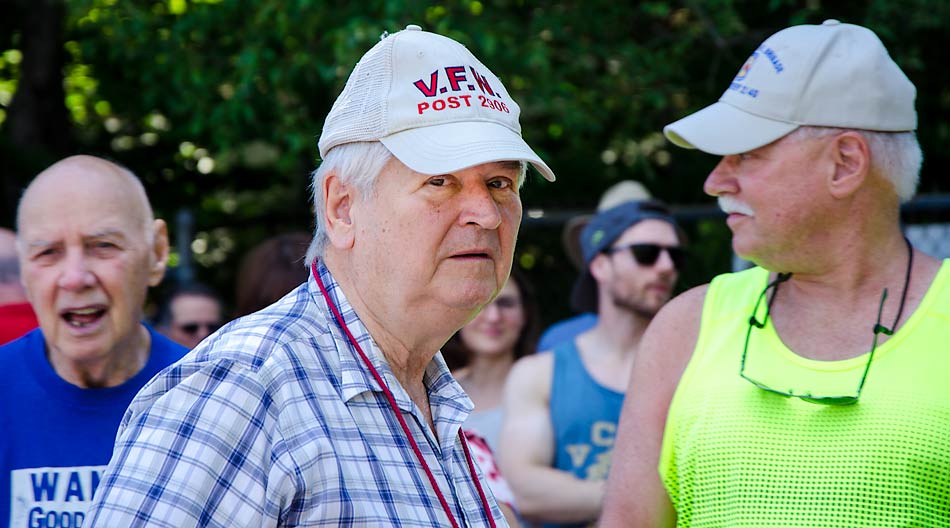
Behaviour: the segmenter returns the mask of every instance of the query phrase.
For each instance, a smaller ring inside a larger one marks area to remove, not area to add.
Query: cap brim
[[[697,149],[714,155],[729,155],[747,152],[771,143],[798,128],[798,124],[773,120],[748,113],[726,103],[718,102],[664,127],[663,132],[672,143],[683,148]]]
[[[443,174],[486,163],[502,161],[522,160],[531,163],[548,182],[556,180],[553,172],[517,133],[506,127],[492,122],[471,121],[440,124],[411,129],[389,135],[380,139],[395,157],[412,170],[425,174]]]

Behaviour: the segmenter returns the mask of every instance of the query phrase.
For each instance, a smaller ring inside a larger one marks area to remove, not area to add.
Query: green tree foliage
[[[580,212],[592,209],[602,191],[617,180],[632,178],[644,182],[656,196],[679,206],[711,204],[700,188],[714,158],[671,148],[660,133],[663,125],[717,99],[748,54],[768,35],[788,25],[836,18],[874,28],[919,89],[920,135],[927,158],[921,190],[928,193],[947,189],[940,171],[948,163],[945,145],[950,139],[947,45],[950,35],[950,3],[930,0],[808,1],[705,0],[620,2],[598,0],[546,2],[454,0],[436,3],[401,0],[353,2],[305,0],[72,0],[66,4],[62,46],[66,53],[63,86],[69,119],[61,127],[71,146],[41,145],[4,177],[4,224],[12,221],[13,192],[49,160],[78,151],[107,155],[129,166],[144,179],[158,211],[170,220],[180,208],[194,211],[197,234],[192,244],[200,276],[230,294],[236,257],[259,239],[276,232],[310,228],[309,174],[317,164],[316,143],[324,117],[355,62],[384,33],[415,23],[463,42],[503,80],[521,106],[524,135],[560,176],[554,185],[533,177],[523,190],[526,209],[544,208],[553,222],[528,222],[522,232],[518,260],[539,283],[551,316],[565,314],[567,290],[574,273],[560,249],[560,211]],[[17,56],[30,33],[27,15],[39,5],[59,5],[56,0],[18,1],[4,24],[0,62],[0,120],[11,112],[17,83],[29,57]],[[696,284],[729,267],[728,234],[719,220],[688,222],[698,263],[686,274],[685,285]],[[21,146],[10,143],[12,124],[4,121],[0,153],[22,154]]]

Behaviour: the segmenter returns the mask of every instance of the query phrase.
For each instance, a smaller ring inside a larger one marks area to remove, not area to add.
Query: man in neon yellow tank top
[[[667,137],[677,145],[723,156],[703,186],[727,214],[735,252],[759,266],[747,271],[721,276],[676,298],[659,313],[645,334],[620,423],[603,516],[603,526],[781,527],[950,526],[950,265],[912,249],[900,230],[899,205],[914,195],[922,156],[916,138],[915,89],[873,32],[862,27],[827,20],[824,24],[794,26],[773,35],[754,51],[718,102],[664,128]]]

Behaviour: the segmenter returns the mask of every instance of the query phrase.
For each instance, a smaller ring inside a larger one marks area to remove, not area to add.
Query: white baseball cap
[[[742,67],[718,102],[666,126],[663,132],[672,143],[685,148],[695,148],[711,154],[728,155],[750,151],[773,142],[803,125],[895,132],[916,130],[917,118],[914,106],[916,88],[889,55],[881,40],[868,28],[827,19],[822,25],[797,25],[775,33],[756,49]]]
[[[519,160],[530,162],[548,181],[555,181],[554,173],[522,139],[519,121],[520,109],[498,78],[463,45],[449,38],[421,30],[420,26],[410,25],[404,30],[384,37],[360,59],[326,118],[318,145],[321,158],[335,146],[352,142],[381,141],[397,159],[412,170],[425,174],[442,174],[489,162]]]

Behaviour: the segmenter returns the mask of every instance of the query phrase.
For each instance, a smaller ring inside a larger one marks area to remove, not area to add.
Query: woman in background
[[[520,526],[513,494],[497,467],[493,454],[497,449],[498,438],[503,416],[503,390],[506,378],[515,360],[525,355],[535,352],[541,325],[537,302],[532,288],[523,274],[513,268],[509,279],[497,297],[443,346],[442,351],[447,364],[454,376],[476,406],[462,427],[474,458],[481,468],[496,499],[511,527],[516,528]]]
[[[475,432],[485,439],[492,451],[497,451],[497,442],[503,414],[502,405],[504,383],[515,360],[527,354],[534,353],[540,331],[540,319],[537,302],[532,288],[523,274],[516,269],[512,269],[511,276],[499,295],[470,322],[452,337],[443,348],[445,359],[454,376],[472,400],[476,407],[462,428]]]
[[[241,259],[237,276],[236,288],[235,317],[240,317],[257,311],[270,305],[307,280],[309,276],[309,270],[304,264],[304,258],[312,236],[305,232],[289,232],[267,238],[248,251]]]

